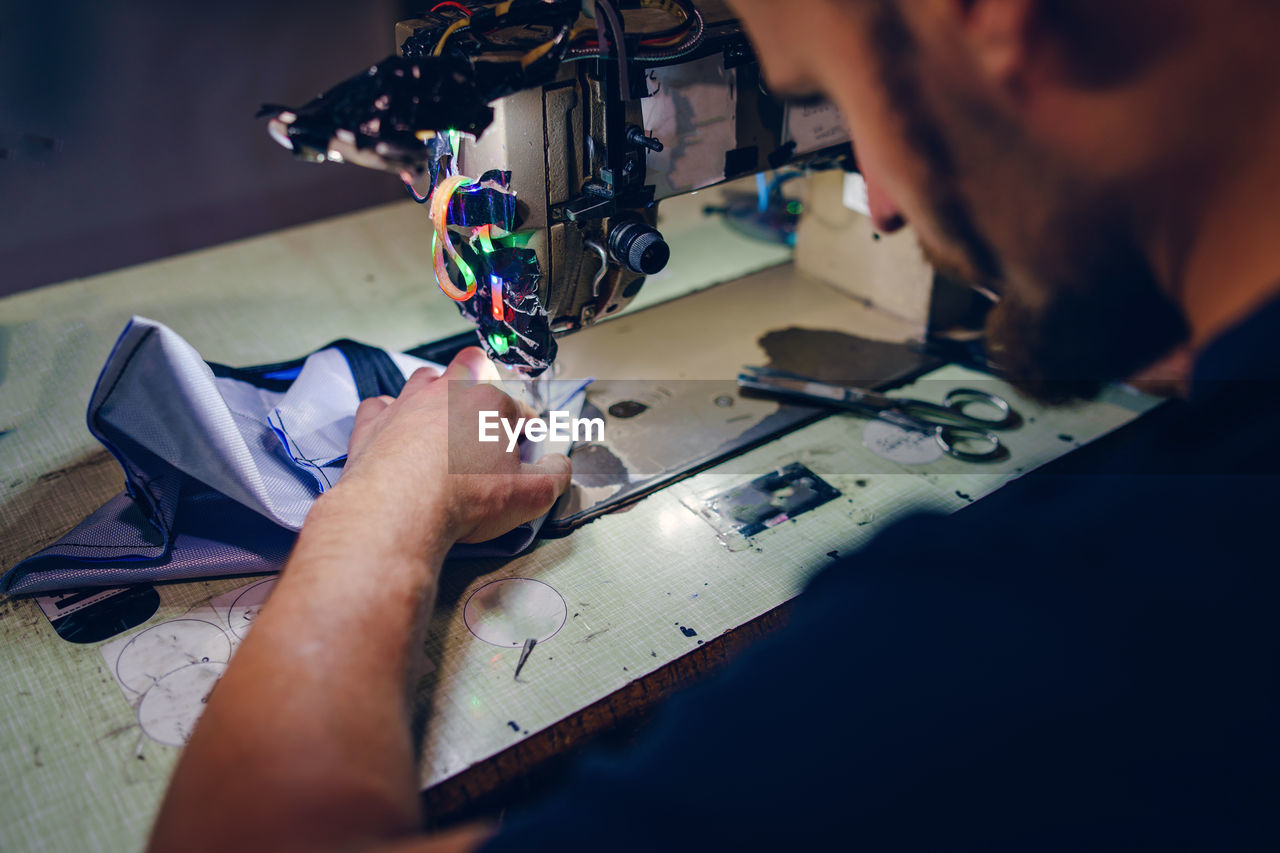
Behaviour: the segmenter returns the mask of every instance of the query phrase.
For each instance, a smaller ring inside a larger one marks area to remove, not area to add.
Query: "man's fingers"
[[[510,476],[511,487],[503,490],[505,495],[500,504],[494,504],[493,509],[501,508],[501,512],[489,516],[457,541],[464,542],[482,542],[504,534],[518,525],[545,515],[570,485],[571,466],[568,458],[561,454],[548,454],[532,464],[522,463],[519,472]]]
[[[550,510],[557,500],[569,487],[571,475],[571,464],[568,458],[561,454],[547,454],[534,463],[523,463],[516,479],[520,481],[517,487],[518,499],[523,509],[521,521],[537,518]]]
[[[354,422],[348,441],[348,448],[359,446],[379,415],[391,404],[393,398],[386,396],[380,396],[364,399],[359,405],[356,411]]]
[[[515,399],[518,417],[529,419],[540,417],[540,413],[534,409],[532,405],[521,399]]]
[[[392,396],[381,396],[368,398],[360,402],[356,411],[356,423],[370,419],[386,408],[393,400]]]
[[[569,459],[561,454],[547,454],[534,463],[522,463],[518,472],[512,477],[513,483],[507,504],[506,526],[501,530],[490,534],[497,535],[519,524],[545,514],[569,486],[571,475],[571,465]]]
[[[536,463],[523,465],[523,473],[538,474],[549,477],[554,489],[554,494],[551,499],[551,503],[568,489],[572,474],[572,467],[570,459],[563,454],[555,453],[549,453],[541,457]]]
[[[490,370],[487,358],[482,350],[477,347],[469,347],[460,351],[448,366],[442,378],[452,381],[458,381],[466,385],[472,385],[484,377]]]
[[[433,382],[442,376],[442,371],[434,367],[425,366],[415,370],[406,381],[400,393],[403,395],[407,392],[412,393],[421,387],[425,387]]]

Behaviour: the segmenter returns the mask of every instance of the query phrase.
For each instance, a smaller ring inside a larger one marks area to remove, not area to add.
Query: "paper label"
[[[796,142],[795,154],[807,153],[849,141],[849,135],[843,118],[834,104],[827,102],[816,104],[802,104],[788,103],[786,109],[786,127],[785,140]]]
[[[646,80],[651,96],[641,100],[643,122],[647,134],[660,140],[664,146],[663,152],[647,152],[647,179],[655,185],[657,198],[661,198],[701,188],[725,180],[725,154],[737,148],[736,99],[736,70],[723,68],[723,58],[718,55],[692,62],[651,69]]]

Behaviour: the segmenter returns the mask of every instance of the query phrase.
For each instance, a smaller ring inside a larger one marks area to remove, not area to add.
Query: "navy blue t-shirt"
[[[938,850],[1280,850],[1280,688],[1280,546],[1280,301],[1217,340],[1197,362],[1190,401],[1164,406],[1082,463],[1021,479],[952,517],[917,517],[897,523],[856,554],[819,572],[799,599],[789,626],[736,661],[723,675],[673,700],[644,744],[623,756],[591,758],[552,800],[507,821],[485,850],[754,850],[799,848]]]

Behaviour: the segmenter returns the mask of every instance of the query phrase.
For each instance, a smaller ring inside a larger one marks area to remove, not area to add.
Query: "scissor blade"
[[[739,373],[749,375],[754,378],[776,377],[793,379],[803,381],[817,381],[812,377],[789,371],[773,367],[763,366],[744,366]]]
[[[760,375],[743,373],[738,376],[738,386],[764,392],[811,400],[828,405],[850,404],[852,395],[846,389],[817,382],[775,375]]]

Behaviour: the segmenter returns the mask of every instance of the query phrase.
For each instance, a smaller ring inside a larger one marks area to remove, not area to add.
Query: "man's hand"
[[[382,511],[398,514],[412,513],[420,519],[431,513],[442,514],[445,536],[452,541],[476,542],[490,539],[545,513],[569,484],[570,462],[563,454],[548,454],[536,464],[522,464],[518,451],[506,452],[505,442],[483,443],[478,442],[478,412],[496,410],[501,418],[513,420],[534,415],[496,387],[478,382],[488,362],[477,347],[460,352],[442,376],[425,367],[412,375],[398,398],[371,398],[360,404],[350,439],[348,463],[336,492],[360,486],[386,499]]]
[[[414,746],[405,692],[422,651],[422,636],[432,608],[443,558],[453,542],[487,540],[545,512],[569,483],[569,460],[557,454],[527,466],[501,443],[478,442],[478,411],[491,410],[515,418],[518,404],[495,388],[476,382],[486,363],[480,349],[462,351],[442,376],[422,370],[409,379],[399,397],[365,401],[356,415],[344,477],[314,504],[278,584],[212,695],[177,768],[152,835],[151,850],[453,851],[474,848],[487,832],[473,828],[441,839],[421,837]],[[208,822],[210,813],[237,815],[235,822]]]

